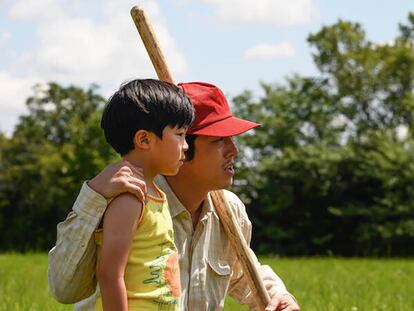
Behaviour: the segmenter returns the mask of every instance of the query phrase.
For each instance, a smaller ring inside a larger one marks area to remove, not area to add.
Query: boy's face
[[[154,150],[153,154],[156,158],[154,162],[157,166],[157,170],[159,174],[166,175],[176,175],[183,164],[185,159],[185,152],[188,148],[185,138],[187,128],[181,127],[172,127],[168,126],[164,128],[162,138],[156,137],[156,141],[154,146]]]
[[[226,188],[227,187],[232,184],[234,172],[234,160],[239,152],[231,137],[198,136],[195,141],[195,153],[194,158],[190,161],[186,161],[182,169],[186,171],[185,173],[190,175],[192,180],[198,184],[203,186],[204,189],[208,191]]]

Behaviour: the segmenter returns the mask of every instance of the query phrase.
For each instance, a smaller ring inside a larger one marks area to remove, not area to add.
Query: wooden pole
[[[264,310],[270,301],[270,298],[256,267],[255,262],[250,252],[250,248],[247,244],[240,227],[230,207],[223,190],[218,190],[216,191],[211,191],[210,194],[220,220],[232,246],[241,264],[249,286],[255,299],[256,303],[260,310]]]
[[[270,299],[251,255],[250,250],[226,198],[223,189],[216,191],[211,191],[210,195],[216,210],[224,229],[233,249],[241,263],[248,284],[253,294],[258,307],[263,311],[270,301]],[[166,82],[175,83],[154,31],[144,10],[140,7],[134,6],[131,10],[131,15],[152,62],[159,79]]]
[[[131,15],[142,40],[150,58],[157,74],[159,80],[169,82],[175,85],[175,82],[162,51],[151,24],[144,10],[140,7],[134,6],[131,10]]]

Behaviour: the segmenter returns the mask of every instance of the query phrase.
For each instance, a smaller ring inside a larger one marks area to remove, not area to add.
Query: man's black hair
[[[121,156],[126,154],[134,148],[133,140],[137,131],[142,129],[150,131],[154,133],[162,139],[162,132],[166,126],[177,127],[186,127],[190,126],[194,119],[194,109],[189,99],[180,88],[174,85],[169,83],[151,79],[137,79],[121,85],[119,89],[109,100],[104,110],[101,121],[101,128],[103,129],[106,140]]]
[[[191,161],[194,157],[195,153],[195,142],[196,138],[200,135],[189,134],[187,135],[186,136],[186,141],[188,145],[188,149],[185,153],[186,159],[187,161]]]

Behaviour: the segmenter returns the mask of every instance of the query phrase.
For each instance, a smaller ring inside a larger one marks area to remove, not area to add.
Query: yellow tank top
[[[141,310],[149,311],[154,310],[165,311],[178,311],[180,304],[179,298],[181,294],[180,277],[177,248],[174,243],[173,225],[165,195],[161,190],[159,190],[161,198],[158,198],[148,195],[148,202],[143,208],[140,221],[137,229],[134,235],[130,251],[124,276],[128,299],[128,309],[136,311]],[[102,229],[95,231],[95,240],[98,250],[98,265],[100,256],[102,243]],[[99,294],[96,304],[95,310],[102,310],[102,299]]]

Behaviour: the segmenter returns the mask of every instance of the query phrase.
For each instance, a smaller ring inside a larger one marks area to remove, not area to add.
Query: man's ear
[[[146,130],[139,130],[135,133],[134,140],[134,144],[136,148],[146,150],[150,149],[152,136],[151,133]]]

